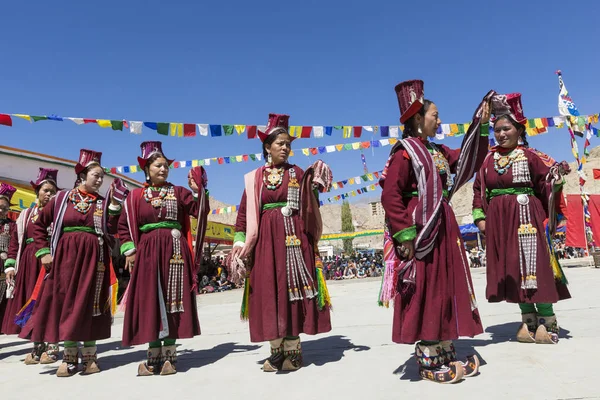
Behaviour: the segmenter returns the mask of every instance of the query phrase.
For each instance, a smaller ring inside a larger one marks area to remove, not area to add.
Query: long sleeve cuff
[[[489,123],[482,123],[480,127],[480,135],[484,137],[488,137],[489,135]]]
[[[475,223],[480,220],[485,220],[486,218],[484,211],[480,208],[474,208],[472,212],[473,219]]]
[[[400,231],[393,235],[393,237],[397,242],[401,243],[403,242],[412,240],[416,238],[416,226],[412,226],[404,229]]]
[[[50,248],[46,247],[42,248],[35,253],[36,258],[40,258],[44,256],[45,255],[50,254]]]
[[[16,260],[11,258],[7,258],[4,263],[4,267],[5,269],[14,267],[16,263]]]
[[[125,255],[127,256],[132,254],[135,249],[135,246],[133,242],[129,241],[130,242],[126,242],[121,245],[120,250],[121,255]]]
[[[245,232],[235,232],[234,237],[234,243],[237,242],[245,243],[246,239],[246,235]]]
[[[118,205],[116,206],[111,203],[108,207],[108,214],[114,216],[120,215],[122,210],[122,206],[120,205]]]

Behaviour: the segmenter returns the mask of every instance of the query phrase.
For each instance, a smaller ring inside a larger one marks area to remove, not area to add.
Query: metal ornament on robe
[[[295,170],[293,167],[288,170],[289,176],[287,205],[280,210],[284,216],[284,225],[286,236],[286,270],[289,300],[292,301],[302,300],[306,295],[307,300],[316,297],[318,293],[312,277],[305,263],[301,247],[301,241],[297,236],[295,231],[294,222],[291,216],[293,210],[299,210],[300,206],[300,186],[296,176]],[[302,287],[302,292],[299,287]]]
[[[7,253],[9,245],[10,239],[10,226],[8,223],[3,225],[2,232],[0,232],[0,257],[3,261],[7,259]]]
[[[96,273],[96,279],[94,293],[93,316],[98,316],[102,314],[102,310],[100,306],[100,300],[106,267],[104,261],[104,244],[102,224],[103,216],[103,200],[98,199],[96,202],[96,208],[93,215],[94,228],[96,233],[98,236],[99,252]]]
[[[521,289],[537,289],[536,266],[537,268],[537,228],[531,223],[531,219],[529,203],[530,203],[528,195],[524,194],[519,194],[516,199],[519,205],[520,225],[518,229],[519,253],[519,260],[521,275]]]

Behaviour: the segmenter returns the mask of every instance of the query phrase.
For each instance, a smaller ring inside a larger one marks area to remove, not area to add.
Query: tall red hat
[[[154,154],[159,154],[164,157],[167,161],[170,166],[174,160],[166,158],[162,149],[162,143],[159,141],[146,141],[140,144],[141,152],[142,156],[138,158],[138,163],[141,168],[145,169],[148,159]]]
[[[101,159],[102,153],[91,150],[85,149],[81,149],[80,152],[79,160],[75,167],[75,171],[78,176],[83,170],[93,164],[98,164],[96,165],[101,166]]]
[[[283,128],[287,132],[289,132],[289,115],[283,114],[278,114],[270,113],[269,116],[268,122],[266,127],[265,132],[258,130],[257,132],[258,136],[263,143],[272,132],[276,128]],[[291,137],[291,141],[295,140],[295,137]]]
[[[5,183],[0,183],[0,198],[4,198],[8,201],[11,206],[15,205],[10,202],[13,196],[17,189],[9,184]]]
[[[399,121],[403,124],[411,117],[417,113],[424,105],[424,82],[421,80],[411,80],[402,82],[395,86],[395,90],[398,100],[401,116]]]
[[[505,115],[509,115],[513,120],[522,125],[526,125],[527,119],[524,115],[522,105],[520,93],[512,93],[510,94],[497,94],[492,97],[492,112],[495,117],[491,119],[493,123],[498,117]]]
[[[29,181],[33,189],[36,190],[44,183],[47,181],[51,181],[55,184],[57,184],[57,179],[58,169],[51,169],[40,167],[36,181]]]

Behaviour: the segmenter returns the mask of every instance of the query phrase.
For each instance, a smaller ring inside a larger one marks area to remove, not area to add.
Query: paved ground
[[[481,368],[481,374],[455,385],[440,385],[418,380],[416,365],[412,356],[413,346],[393,344],[390,339],[392,311],[376,307],[375,299],[379,288],[378,280],[334,282],[329,285],[334,305],[332,332],[314,337],[303,337],[306,368],[287,374],[268,374],[261,371],[259,362],[267,357],[268,345],[250,343],[247,325],[239,321],[239,303],[241,291],[199,296],[199,312],[203,335],[180,343],[179,373],[175,376],[136,378],[137,364],[145,356],[144,347],[121,348],[122,315],[117,316],[113,329],[113,338],[99,343],[102,373],[91,376],[78,376],[60,379],[54,376],[57,366],[25,366],[22,361],[30,345],[14,337],[0,336],[0,374],[3,378],[2,399],[38,398],[41,394],[50,399],[62,397],[87,399],[196,399],[265,399],[270,398],[301,399],[322,398],[349,399],[432,398],[449,395],[453,398],[491,398],[540,399],[600,398],[596,371],[600,350],[597,342],[600,330],[600,291],[600,269],[576,267],[566,269],[573,299],[559,303],[556,308],[563,331],[560,343],[554,346],[516,343],[513,338],[519,317],[517,306],[503,303],[489,304],[484,301],[485,278],[483,269],[472,270],[486,333],[476,338],[457,341],[459,353],[476,352],[485,363]]]

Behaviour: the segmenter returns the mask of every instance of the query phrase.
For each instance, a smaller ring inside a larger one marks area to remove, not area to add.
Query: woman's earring
[[[272,164],[272,157],[270,153],[269,152],[267,159],[267,165],[271,166]]]
[[[422,126],[418,126],[417,132],[419,133],[417,134],[422,134],[423,133],[421,127]]]

